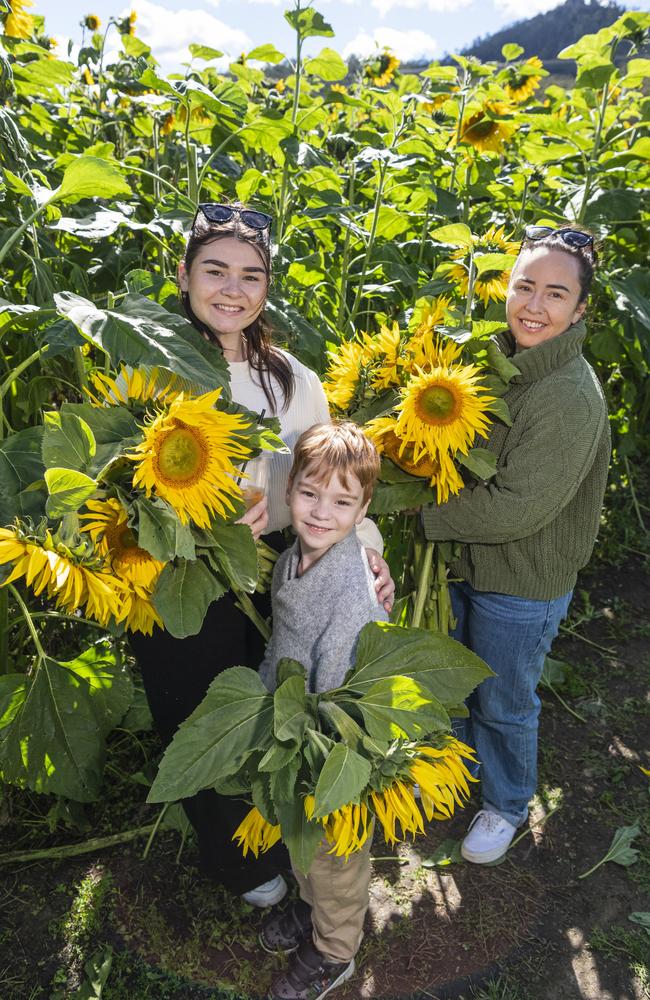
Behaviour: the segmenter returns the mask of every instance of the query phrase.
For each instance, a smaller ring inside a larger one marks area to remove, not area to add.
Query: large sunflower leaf
[[[166,563],[177,556],[189,560],[195,559],[195,545],[190,526],[182,524],[174,510],[161,498],[150,500],[141,497],[133,504],[138,513],[138,544],[156,559]]]
[[[274,734],[277,739],[284,742],[293,741],[299,743],[303,740],[305,730],[308,724],[313,721],[306,710],[307,702],[304,676],[295,676],[287,678],[274,692]]]
[[[171,801],[193,795],[201,789],[212,787],[218,780],[236,773],[254,751],[267,748],[272,741],[273,697],[266,689],[255,671],[240,666],[227,669],[213,681],[203,701],[179,728],[164,756],[148,798],[150,802]]]
[[[152,602],[162,619],[166,629],[176,638],[184,638],[199,632],[209,605],[225,593],[225,587],[210,570],[201,559],[193,560],[180,559],[174,564],[169,564],[163,569],[152,597]]]
[[[232,585],[248,593],[254,592],[257,583],[258,567],[258,560],[255,540],[248,526],[228,523],[215,519],[208,531],[216,543],[220,566]]]
[[[87,473],[90,462],[96,451],[96,441],[90,426],[77,414],[66,409],[59,412],[48,412],[44,414],[44,430],[42,448],[42,455],[45,466],[72,469],[79,472]]]
[[[489,667],[474,653],[450,637],[423,629],[405,628],[389,623],[371,622],[364,626],[360,634],[355,667],[346,676],[346,686],[363,695],[381,678],[408,676],[425,685],[445,707],[461,703],[482,680],[494,674]]]
[[[43,431],[42,427],[33,427],[14,433],[0,444],[0,523],[9,524],[17,517],[31,516],[36,520],[44,511],[45,496],[44,485],[41,491],[27,489],[34,484],[43,481],[44,468],[41,455]]]
[[[337,743],[325,761],[316,785],[314,818],[323,817],[356,799],[367,786],[370,779],[371,765],[368,760],[344,744]]]
[[[97,490],[97,485],[96,481],[83,473],[69,468],[50,468],[45,471],[44,476],[49,495],[47,499],[45,509],[48,516],[54,519],[60,518],[79,509]]]
[[[385,677],[376,682],[354,705],[362,712],[368,732],[371,736],[381,740],[400,738],[420,739],[433,732],[444,731],[450,728],[449,716],[442,704],[432,696],[430,690],[412,678],[406,676],[396,677]]]
[[[101,640],[88,648],[73,660],[60,662],[60,666],[72,671],[77,677],[82,678],[88,683],[97,718],[104,736],[120,724],[131,706],[134,692],[133,683],[129,668],[107,641]]]
[[[0,770],[4,780],[38,792],[57,794],[81,802],[94,801],[99,793],[104,761],[104,727],[87,680],[66,666],[48,657],[41,662],[32,681],[27,681],[24,676],[10,675],[0,686],[0,705],[4,708],[0,733]]]

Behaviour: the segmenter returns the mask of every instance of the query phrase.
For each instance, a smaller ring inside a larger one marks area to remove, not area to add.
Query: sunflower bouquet
[[[362,847],[377,822],[388,844],[425,832],[425,820],[449,818],[466,800],[472,780],[466,761],[474,762],[473,751],[451,735],[450,714],[462,714],[462,701],[491,671],[476,655],[448,637],[431,631],[373,622],[361,630],[355,664],[339,688],[317,694],[307,692],[303,665],[287,658],[278,665],[278,688],[270,694],[255,671],[237,665],[214,679],[203,702],[180,727],[165,754],[149,796],[150,802],[169,802],[211,787],[224,794],[250,797],[252,808],[234,834],[244,853],[266,851],[280,838],[285,842],[295,867],[306,873],[324,836],[331,843],[331,852],[345,858]]]
[[[246,462],[262,448],[284,447],[270,427],[259,423],[256,416],[224,400],[222,387],[198,394],[187,390],[187,385],[173,373],[157,367],[142,369],[122,366],[114,376],[100,372],[91,373],[84,403],[64,402],[59,410],[44,413],[44,426],[39,431],[40,456],[30,455],[31,470],[22,470],[26,515],[0,530],[0,564],[3,587],[21,579],[35,596],[44,595],[66,614],[92,619],[104,626],[150,634],[155,624],[179,638],[198,632],[209,604],[233,587],[244,609],[255,618],[255,610],[247,595],[255,589],[258,572],[257,549],[249,528],[233,523],[246,510],[242,494]]]
[[[451,312],[451,299],[442,296],[420,311],[416,325],[404,332],[397,323],[341,344],[332,353],[324,378],[324,391],[335,414],[359,423],[383,456],[380,475],[370,510],[384,518],[384,532],[395,567],[406,567],[399,576],[402,601],[396,602],[403,621],[447,632],[450,614],[446,583],[446,561],[450,555],[449,546],[424,543],[418,519],[408,513],[428,502],[444,503],[474,477],[485,481],[495,474],[494,456],[482,446],[493,418],[508,420],[507,408],[501,397],[515,368],[510,365],[507,371],[492,344],[481,340],[455,339],[439,330]]]

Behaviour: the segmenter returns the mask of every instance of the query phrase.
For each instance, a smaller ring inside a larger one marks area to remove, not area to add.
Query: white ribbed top
[[[290,363],[295,379],[295,390],[292,400],[286,410],[274,413],[254,372],[247,362],[228,362],[230,374],[232,400],[259,414],[266,409],[266,416],[277,416],[280,422],[280,435],[283,441],[291,450],[291,454],[269,453],[269,480],[267,488],[269,519],[267,533],[284,528],[290,524],[289,510],[285,498],[289,473],[291,468],[293,448],[300,434],[316,423],[329,423],[330,419],[327,401],[319,377],[289,353],[281,351]],[[357,530],[358,536],[364,545],[382,551],[384,542],[374,522],[367,518]],[[272,386],[280,409],[283,398],[281,387],[271,375]]]

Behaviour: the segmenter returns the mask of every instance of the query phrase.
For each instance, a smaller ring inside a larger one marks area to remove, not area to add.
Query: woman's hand
[[[246,512],[236,523],[241,524],[245,524],[249,526],[256,542],[263,531],[267,528],[269,519],[268,514],[268,505],[266,495],[260,501],[249,508]]]
[[[382,605],[387,612],[391,612],[394,602],[395,588],[395,584],[391,577],[388,565],[381,555],[375,550],[371,548],[365,548],[371,570],[376,575],[375,586],[378,603]]]

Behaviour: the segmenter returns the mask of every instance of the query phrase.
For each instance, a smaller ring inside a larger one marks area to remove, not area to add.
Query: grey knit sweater
[[[348,536],[333,546],[300,577],[297,573],[301,553],[298,540],[279,557],[274,570],[272,584],[273,632],[259,670],[261,678],[271,691],[276,688],[276,668],[280,659],[287,657],[300,661],[307,669],[309,691],[320,692],[340,686],[348,669],[353,665],[359,633],[364,625],[371,621],[388,621],[388,613],[378,604],[374,587],[374,577],[369,567],[365,551],[352,531]]]
[[[580,352],[586,333],[582,320],[561,335],[515,354],[515,341],[509,330],[497,335],[497,344],[521,372],[511,380],[504,398],[510,409],[512,427],[494,421],[486,447],[497,455],[497,475],[490,480],[469,485],[443,505],[432,505],[423,511],[424,532],[430,540],[457,540],[465,543],[460,558],[451,564],[451,574],[467,580],[475,589],[549,601],[573,589],[578,572],[589,560],[598,530],[610,455],[610,434],[604,395],[593,371]]]

